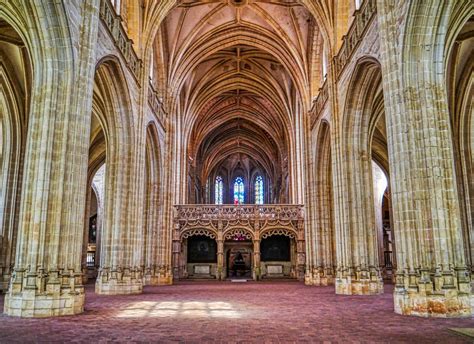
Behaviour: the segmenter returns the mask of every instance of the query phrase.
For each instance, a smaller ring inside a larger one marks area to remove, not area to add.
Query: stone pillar
[[[175,280],[180,278],[180,276],[181,244],[180,235],[180,228],[179,224],[176,219],[174,226],[172,245],[172,266],[173,264],[172,276]]]
[[[306,258],[311,264],[305,268],[307,269],[305,280],[305,285],[321,285],[325,286],[334,283],[333,238],[334,233],[333,226],[333,205],[332,196],[330,130],[328,122],[322,122],[319,126],[316,142],[316,146],[317,152],[314,170],[314,184],[311,188],[314,194],[312,207],[305,212],[314,214],[310,222],[305,222],[306,231],[313,233],[312,243],[307,243]],[[313,251],[308,251],[311,247]]]
[[[25,164],[19,221],[17,250],[14,269],[9,290],[5,297],[4,312],[8,315],[30,317],[41,317],[78,314],[84,311],[84,289],[82,283],[81,256],[82,249],[86,175],[90,124],[90,115],[95,55],[94,47],[97,40],[98,16],[98,2],[89,3],[81,11],[82,17],[77,22],[87,28],[81,33],[80,38],[74,36],[77,28],[72,24],[66,28],[64,23],[68,23],[63,7],[51,2],[28,2],[23,4],[25,15],[36,15],[27,19],[38,32],[30,37],[38,54],[33,54],[35,69],[48,73],[36,73],[32,91],[25,156]],[[78,55],[71,55],[74,48]],[[65,32],[73,37],[63,36]],[[72,47],[76,43],[78,48]]]
[[[339,108],[339,114],[332,125],[331,137],[332,167],[335,215],[334,220],[336,255],[336,294],[351,295],[374,295],[383,293],[383,282],[379,264],[376,235],[372,172],[372,156],[369,136],[370,126],[376,115],[369,99],[377,95],[377,89],[372,85],[380,83],[380,69],[374,64],[367,63],[356,66],[346,97],[344,109]]]
[[[454,317],[471,316],[471,293],[470,276],[466,264],[460,216],[459,201],[455,182],[454,159],[445,78],[445,60],[447,28],[451,27],[449,20],[454,7],[463,2],[433,0],[413,3],[403,2],[396,6],[390,0],[380,0],[378,4],[378,17],[381,39],[383,82],[391,172],[391,188],[397,260],[396,283],[394,291],[395,313],[431,317]]]
[[[84,230],[83,234],[82,257],[82,273],[83,271],[82,280],[83,284],[87,284],[88,280],[87,254],[88,249],[89,233],[90,206],[91,201],[92,189],[91,187],[88,187],[86,191],[86,202],[84,216]],[[89,177],[88,179],[87,186],[91,185],[91,181]]]
[[[299,222],[298,220],[298,236],[299,237],[295,238],[296,242],[296,248],[297,252],[296,263],[297,263],[296,268],[296,278],[300,281],[304,281],[305,279],[305,266],[306,256],[305,251],[304,228],[304,222],[300,220]]]
[[[224,278],[224,240],[222,239],[222,235],[220,232],[217,241],[217,276],[216,276],[218,280],[223,280]]]
[[[143,291],[142,249],[143,245],[143,236],[139,237],[142,232],[138,219],[143,213],[138,205],[142,198],[136,196],[140,191],[139,185],[142,181],[135,170],[136,159],[134,155],[137,145],[127,137],[125,132],[116,128],[109,128],[110,138],[107,144],[107,163],[105,171],[105,181],[106,197],[104,211],[104,220],[101,237],[100,258],[100,266],[95,286],[95,293],[103,295],[138,294]],[[97,85],[97,92],[119,92],[115,87],[121,82],[115,79],[118,67],[114,62],[108,61],[97,67],[95,84]],[[114,98],[107,99],[109,112],[100,115],[108,119],[123,120],[125,116],[130,116],[126,109],[118,108],[118,104],[113,103]]]
[[[259,280],[261,279],[260,260],[260,239],[254,239],[253,242],[253,279],[255,280]]]

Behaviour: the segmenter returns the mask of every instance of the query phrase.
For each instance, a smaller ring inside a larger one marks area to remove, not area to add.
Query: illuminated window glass
[[[117,14],[120,14],[120,0],[111,0],[111,2],[116,11]]]
[[[264,202],[264,187],[263,180],[262,176],[257,176],[255,183],[255,204],[263,204]]]
[[[221,176],[217,176],[215,182],[215,204],[219,204],[217,205],[223,204],[223,181]]]
[[[243,204],[244,202],[244,185],[243,180],[241,177],[237,177],[235,180],[234,185],[234,204]]]
[[[151,57],[150,65],[149,76],[150,80],[152,80],[154,75],[154,57],[152,53],[152,59]]]

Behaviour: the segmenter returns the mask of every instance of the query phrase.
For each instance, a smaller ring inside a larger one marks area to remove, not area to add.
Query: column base
[[[10,288],[5,296],[4,313],[11,316],[26,317],[45,317],[71,315],[79,314],[84,311],[85,295],[83,286],[81,273],[52,271],[29,272],[24,269],[16,269],[13,274]]]
[[[394,311],[399,314],[426,317],[448,318],[469,317],[473,315],[472,303],[472,298],[471,281],[469,273],[465,267],[456,267],[452,270],[430,269],[424,269],[417,271],[406,271],[396,274],[397,281],[394,291]]]
[[[112,295],[135,294],[140,294],[143,290],[143,282],[139,272],[134,270],[124,269],[125,271],[117,270],[101,269],[97,278],[95,286],[95,293],[101,295]]]
[[[89,279],[88,272],[88,268],[86,267],[85,266],[82,270],[82,282],[84,285],[87,284],[87,283]]]
[[[336,294],[345,295],[378,295],[384,293],[384,288],[382,280],[359,280],[348,278],[336,278],[335,284]]]
[[[144,285],[156,286],[165,285],[172,285],[173,283],[173,278],[171,275],[165,276],[167,275],[163,276],[157,275],[159,276],[153,275],[149,275],[151,276],[145,276],[144,283]]]
[[[471,304],[471,294],[462,294],[455,290],[449,291],[439,294],[424,295],[419,293],[407,291],[400,291],[394,290],[394,309],[396,314],[426,317],[448,318],[457,317],[468,317],[472,316],[473,312]]]
[[[173,285],[173,277],[170,269],[164,266],[160,267],[150,268],[145,268],[145,272],[143,280],[144,280],[144,285],[150,285],[154,286],[165,285]]]
[[[7,293],[9,285],[9,281],[11,277],[9,276],[0,276],[0,294],[3,293]]]
[[[322,270],[318,269],[313,270],[315,271],[307,271],[305,275],[305,280],[304,278],[305,285],[314,286],[323,286],[334,285],[334,276],[331,275],[326,273]]]
[[[53,294],[38,294],[35,290],[29,291],[24,291],[20,293],[7,293],[5,298],[4,313],[11,316],[26,317],[35,317],[35,318],[56,316],[73,315],[79,314],[84,312],[85,295],[83,290],[79,292],[77,287],[74,292],[66,291],[62,291],[59,295]]]

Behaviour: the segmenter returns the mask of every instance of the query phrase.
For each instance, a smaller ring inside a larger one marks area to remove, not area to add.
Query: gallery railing
[[[311,128],[314,126],[321,112],[324,108],[327,101],[329,97],[328,84],[327,79],[326,79],[319,91],[319,93],[315,100],[314,100],[312,108],[310,113],[311,115]]]
[[[355,18],[347,33],[343,38],[343,43],[338,53],[334,58],[334,66],[337,77],[339,78],[344,68],[358,45],[362,39],[370,23],[375,16],[377,8],[376,7],[376,0],[364,0],[360,8],[355,13]]]
[[[166,130],[167,126],[167,119],[168,117],[161,100],[158,95],[158,93],[151,82],[149,82],[148,91],[148,103],[151,109],[157,118],[161,123],[162,127]]]
[[[107,28],[113,40],[115,45],[121,53],[125,60],[128,67],[134,76],[137,82],[140,83],[140,78],[142,66],[142,62],[138,57],[133,48],[133,41],[128,36],[122,24],[122,18],[116,14],[114,7],[110,0],[101,0],[100,7],[100,18]]]
[[[302,205],[282,204],[256,205],[220,205],[198,204],[188,204],[184,205],[175,205],[176,212],[174,217],[178,220],[224,220],[245,219],[268,220],[282,220],[287,221],[304,219],[304,208]]]

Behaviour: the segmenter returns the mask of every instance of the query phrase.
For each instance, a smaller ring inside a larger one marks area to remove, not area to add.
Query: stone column
[[[305,263],[306,259],[305,248],[304,225],[304,221],[300,220],[298,222],[298,235],[296,239],[295,237],[296,243],[296,249],[297,253],[296,262],[296,278],[301,281],[305,281]]]
[[[86,175],[90,124],[90,115],[95,54],[94,47],[97,39],[98,17],[98,2],[91,2],[82,8],[70,8],[81,13],[75,25],[69,23],[63,7],[51,2],[26,2],[19,6],[28,18],[29,27],[38,31],[30,37],[36,52],[33,56],[35,69],[44,73],[36,73],[33,82],[25,158],[25,165],[18,233],[18,242],[14,270],[9,290],[5,297],[4,312],[8,315],[30,317],[69,315],[83,312],[84,302],[84,291],[82,283],[81,257],[82,249]],[[76,25],[84,25],[79,36]],[[78,55],[71,54],[75,48]],[[71,36],[63,36],[64,32]],[[71,25],[66,28],[64,23]]]
[[[223,280],[224,278],[224,240],[222,239],[222,235],[220,232],[217,241],[217,279],[219,280]]]
[[[253,231],[254,235],[253,246],[253,269],[252,276],[254,280],[261,280],[261,262],[260,245],[261,241],[260,232],[260,227],[261,225],[259,220],[255,220],[253,223]],[[255,210],[254,216],[258,219],[260,215],[257,205],[254,210]]]
[[[260,262],[260,239],[254,239],[253,242],[253,279],[255,280],[259,280],[261,279]]]
[[[87,254],[88,249],[89,233],[90,208],[91,198],[92,192],[93,192],[91,187],[88,187],[86,193],[86,202],[84,216],[84,230],[83,234],[82,257],[82,268],[83,274],[82,278],[83,284],[87,284],[88,280]],[[88,180],[87,185],[89,186],[92,181]]]
[[[94,101],[98,103],[105,101],[105,111],[98,114],[104,122],[105,130],[108,134],[107,151],[107,159],[105,173],[105,184],[106,196],[104,212],[104,221],[102,229],[100,267],[96,281],[95,288],[96,293],[104,295],[131,294],[141,293],[143,288],[142,265],[142,254],[143,242],[142,227],[139,219],[144,215],[141,206],[143,199],[139,196],[143,182],[143,177],[137,170],[137,162],[136,151],[139,146],[132,138],[140,135],[136,131],[132,131],[129,121],[133,109],[124,104],[127,100],[122,92],[123,85],[120,78],[121,70],[117,62],[106,60],[99,65],[96,70]],[[114,126],[116,122],[121,123],[121,127]],[[110,93],[115,96],[106,96]]]
[[[337,294],[350,295],[374,295],[383,293],[383,282],[379,265],[376,237],[372,172],[371,174],[372,162],[371,148],[369,140],[370,123],[375,117],[374,109],[369,104],[378,91],[373,85],[380,84],[380,70],[375,63],[360,64],[355,68],[352,80],[346,93],[345,106],[343,110],[339,107],[339,113],[332,124],[331,138],[332,164],[335,215],[334,220],[336,255],[337,263],[335,285]]]
[[[452,317],[471,316],[471,292],[470,277],[466,262],[460,217],[459,201],[455,182],[454,159],[445,78],[445,60],[447,28],[451,27],[449,20],[455,6],[461,6],[463,2],[434,0],[411,3],[405,2],[396,5],[390,0],[379,0],[378,5],[378,17],[381,39],[383,82],[391,171],[391,188],[397,260],[396,285],[394,291],[395,313],[431,317]]]
[[[180,277],[181,244],[180,235],[180,226],[178,222],[177,224],[177,219],[174,225],[174,226],[172,242],[172,264],[173,268],[172,273],[172,278],[177,279],[181,278]]]

